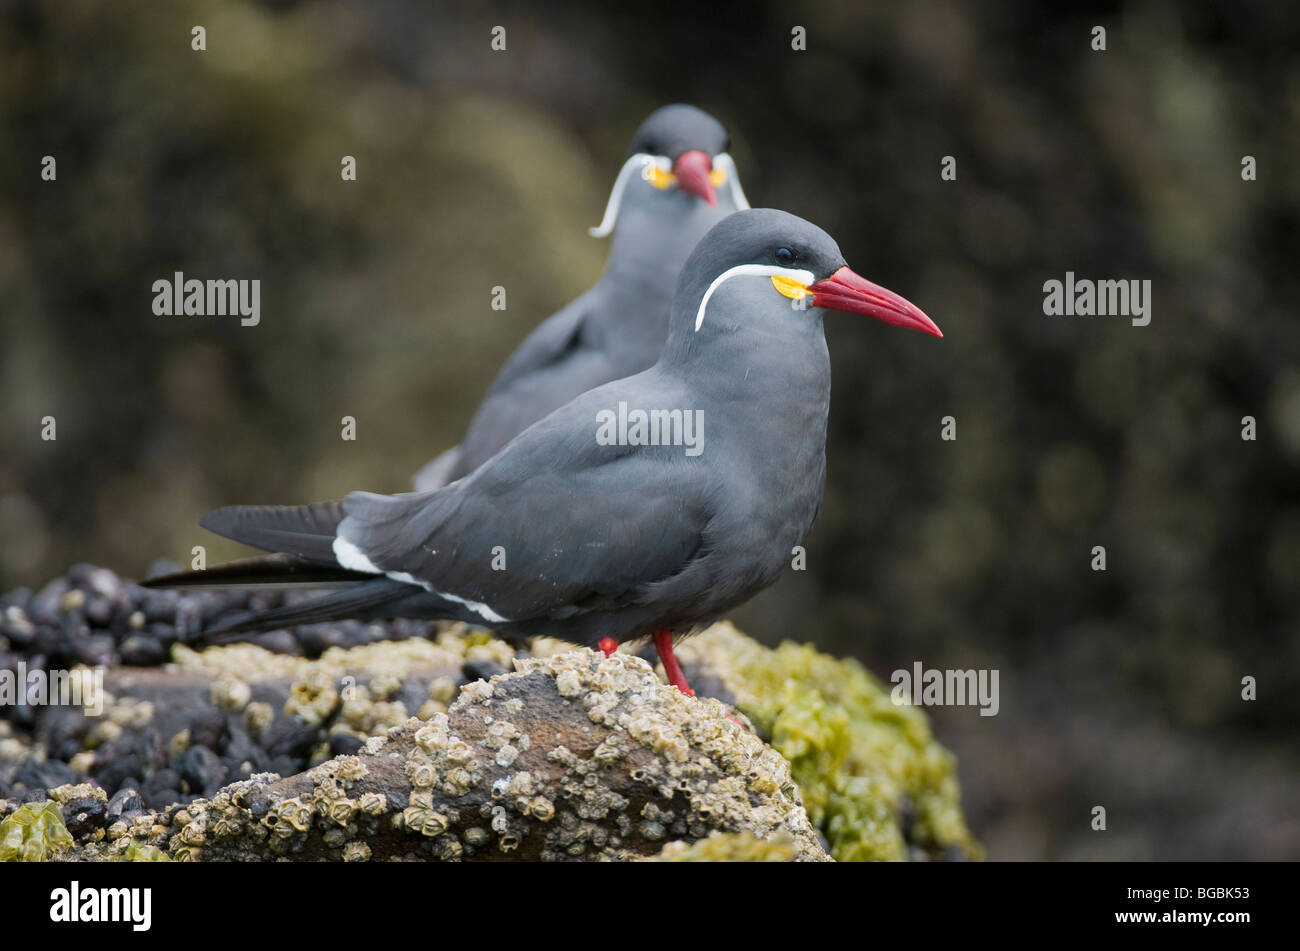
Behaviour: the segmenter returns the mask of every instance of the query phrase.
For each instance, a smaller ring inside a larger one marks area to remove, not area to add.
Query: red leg
[[[618,650],[619,642],[610,637],[606,637],[599,640],[596,646],[608,657]]]
[[[688,684],[673,651],[673,631],[660,631],[653,634],[653,640],[658,654],[663,664],[669,683],[688,696],[694,697],[695,693]]]

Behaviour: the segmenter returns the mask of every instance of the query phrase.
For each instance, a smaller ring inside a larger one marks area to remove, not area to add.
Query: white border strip
[[[601,223],[597,226],[589,229],[589,235],[598,238],[606,237],[614,230],[624,192],[634,172],[644,173],[645,169],[655,162],[656,157],[643,153],[635,153],[625,162],[611,191]]]
[[[409,573],[396,571],[383,572],[354,544],[341,536],[336,536],[333,545],[336,559],[342,567],[351,570],[384,575],[394,580],[420,587],[444,599],[463,605],[487,621],[493,623],[507,623],[508,619],[495,612],[485,603],[477,602],[454,595],[436,591],[426,582],[416,578]]]
[[[772,265],[744,264],[732,267],[716,277],[706,291],[698,309],[694,328],[697,333],[702,325],[707,305],[714,291],[724,282],[732,277],[745,275],[758,276],[783,276],[808,286],[814,282],[813,272],[801,269],[785,268]]]
[[[728,186],[733,202],[738,210],[745,210],[751,207],[741,185],[737,169],[733,158],[728,153],[719,153],[713,160],[714,168],[720,168],[726,173]]]
[[[378,574],[383,574],[383,571],[371,562],[369,558],[354,544],[340,535],[335,536],[332,546],[336,560],[340,566],[348,570]]]

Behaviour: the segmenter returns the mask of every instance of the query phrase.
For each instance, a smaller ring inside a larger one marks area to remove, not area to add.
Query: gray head
[[[719,332],[754,332],[782,338],[819,328],[823,309],[865,314],[893,325],[911,328],[942,336],[937,326],[919,309],[895,293],[869,281],[849,269],[836,242],[822,229],[796,216],[774,209],[753,209],[735,212],[716,225],[702,238],[687,261],[678,285],[670,325],[670,342],[691,348],[691,340],[710,337]]]
[[[681,214],[687,198],[723,213],[749,207],[728,149],[730,140],[726,128],[711,115],[691,105],[675,104],[660,108],[643,121],[632,138],[624,163],[614,187],[601,225],[590,230],[593,236],[603,237],[611,233],[623,202],[653,212]],[[725,197],[725,203],[719,208],[719,189]]]
[[[711,158],[728,150],[730,142],[728,132],[717,119],[696,107],[684,104],[673,104],[658,109],[643,121],[632,138],[626,158],[638,153],[666,157],[674,163],[688,151],[699,150]]]

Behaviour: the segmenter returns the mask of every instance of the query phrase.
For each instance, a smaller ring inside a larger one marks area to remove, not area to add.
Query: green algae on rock
[[[28,803],[18,807],[11,815],[0,823],[0,861],[16,861],[39,862],[66,851],[73,846],[74,841],[66,826],[61,808],[55,800]]]
[[[841,861],[909,859],[909,840],[929,858],[978,858],[981,850],[966,827],[960,807],[954,757],[934,740],[922,710],[892,703],[889,690],[854,660],[833,658],[806,646],[786,642],[774,649],[764,647],[724,622],[681,644],[679,655],[693,677],[713,678],[789,762],[811,820],[827,838],[832,856]]]
[[[642,860],[653,862],[788,862],[796,860],[799,845],[787,835],[781,835],[768,839],[761,839],[748,832],[726,833],[719,832],[690,844],[683,841],[670,842],[657,854]]]
[[[168,862],[172,861],[169,855],[161,848],[133,842],[125,848],[122,856],[125,861],[134,862]]]

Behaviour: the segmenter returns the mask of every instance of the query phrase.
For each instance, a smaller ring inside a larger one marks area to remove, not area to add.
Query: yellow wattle
[[[788,298],[793,299],[798,299],[808,294],[808,289],[806,285],[796,280],[780,275],[772,275],[771,281],[777,291]]]
[[[677,180],[676,174],[653,165],[646,168],[644,176],[649,183],[660,189],[666,189],[675,184]],[[721,187],[727,180],[727,174],[724,169],[717,168],[710,170],[709,177],[713,187]]]
[[[666,189],[675,183],[676,177],[672,172],[663,170],[655,166],[649,166],[646,171],[645,176],[646,180],[657,188],[662,189]]]

